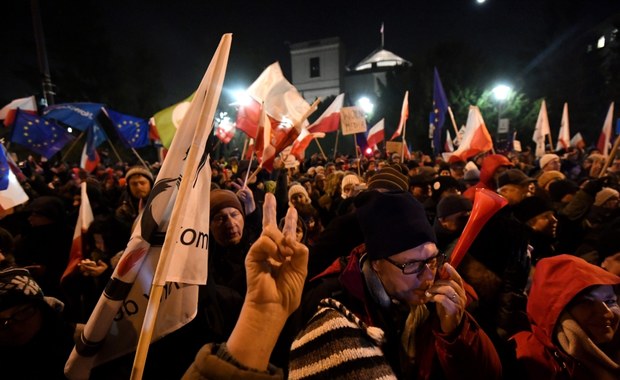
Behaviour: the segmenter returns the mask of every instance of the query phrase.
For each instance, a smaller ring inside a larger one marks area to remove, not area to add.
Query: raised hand
[[[436,308],[441,328],[443,333],[448,334],[452,333],[460,324],[463,317],[467,299],[466,293],[463,286],[463,280],[454,267],[445,262],[442,272],[446,274],[435,281],[433,285],[426,291],[431,294],[430,301],[436,303]]]
[[[240,178],[235,182],[231,182],[231,185],[237,190],[236,193],[237,196],[243,205],[244,209],[245,215],[248,215],[255,211],[256,207],[252,191],[246,186],[243,186],[243,182]]]
[[[299,305],[305,279],[307,274],[308,248],[304,245],[296,241],[295,236],[297,221],[297,211],[291,206],[285,218],[285,224],[282,232],[278,230],[276,216],[276,201],[273,194],[267,193],[265,199],[263,211],[263,231],[260,237],[252,246],[246,258],[246,267],[247,285],[246,303],[261,310],[267,309],[271,312],[283,312],[288,317]]]

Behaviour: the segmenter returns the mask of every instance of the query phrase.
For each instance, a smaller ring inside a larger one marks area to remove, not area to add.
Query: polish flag
[[[447,129],[446,131],[446,140],[445,144],[444,151],[449,152],[454,152],[454,147],[452,139],[449,131]]]
[[[239,108],[236,122],[237,128],[245,133],[250,137],[256,139],[258,135],[259,124],[261,116],[261,104],[264,104],[265,111],[275,124],[279,123],[295,125],[303,122],[302,118],[308,113],[310,106],[292,84],[287,81],[282,72],[279,63],[275,62],[264,70],[251,86],[246,91],[247,97]],[[301,128],[299,127],[298,134]]]
[[[316,138],[321,138],[325,137],[325,133],[321,132],[309,132],[309,130],[304,128],[293,144],[290,153],[292,155],[299,161],[303,160],[305,156],[305,151],[309,145],[312,140]]]
[[[36,114],[37,108],[35,96],[29,96],[31,97],[19,98],[12,101],[1,109],[0,110],[0,120],[4,120],[4,125],[9,126],[13,124],[15,116],[17,109],[33,114]]]
[[[330,132],[334,132],[338,130],[340,122],[340,111],[343,105],[344,97],[344,92],[343,94],[338,95],[331,104],[317,120],[313,124],[308,127],[309,132],[322,132],[326,133]]]
[[[397,130],[394,133],[390,140],[394,140],[396,137],[400,136],[402,132],[406,125],[406,122],[408,118],[409,114],[408,97],[408,91],[406,91],[403,102],[401,110],[401,116]]]
[[[369,129],[367,136],[367,143],[369,147],[375,147],[379,143],[384,140],[384,119],[379,120],[374,126]]]
[[[570,135],[569,124],[568,111],[568,107],[567,103],[564,103],[563,112],[561,122],[561,127],[559,132],[558,139],[556,147],[556,151],[563,149],[567,149],[570,144]]]
[[[480,153],[492,150],[493,148],[493,141],[487,129],[479,109],[477,106],[470,106],[466,125],[462,140],[458,148],[454,153],[466,160],[468,158]]]
[[[88,129],[87,134],[87,140],[83,148],[80,161],[80,167],[90,173],[92,173],[98,166],[100,161],[100,157],[96,149],[95,141],[95,134],[93,130],[94,126]]]
[[[87,182],[81,182],[81,199],[77,222],[74,231],[73,240],[69,258],[69,262],[61,278],[61,281],[67,276],[74,272],[83,258],[83,248],[84,246],[82,236],[85,235],[90,225],[94,221],[94,217],[87,193]]]
[[[609,155],[609,151],[611,146],[612,136],[612,121],[614,109],[614,101],[610,105],[603,127],[600,135],[598,140],[597,147],[600,152],[606,157]]]

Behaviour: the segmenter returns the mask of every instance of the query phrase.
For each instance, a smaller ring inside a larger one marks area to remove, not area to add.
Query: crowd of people
[[[316,154],[290,168],[277,158],[271,172],[263,170],[245,180],[258,164],[234,156],[211,160],[209,264],[207,284],[200,286],[197,316],[190,323],[153,344],[145,370],[145,378],[228,379],[329,378],[514,379],[620,379],[620,309],[617,298],[620,282],[620,158],[609,159],[595,149],[570,149],[535,158],[530,151],[501,154],[486,152],[464,159],[455,155],[446,161],[419,153],[404,158],[396,153],[357,158],[340,155],[332,159]],[[124,164],[100,165],[92,174],[64,163],[43,162],[32,157],[22,163],[20,180],[31,200],[26,204],[3,212],[0,221],[0,355],[6,363],[0,371],[15,379],[64,378],[63,368],[82,325],[87,321],[129,239],[134,223],[148,200],[159,165],[147,167]],[[501,194],[508,202],[483,225],[458,267],[451,264],[452,251],[470,219],[478,188]],[[84,181],[95,219],[84,236],[84,257],[75,269],[66,270],[81,199],[80,186]],[[129,378],[132,355],[93,369],[91,379]]]

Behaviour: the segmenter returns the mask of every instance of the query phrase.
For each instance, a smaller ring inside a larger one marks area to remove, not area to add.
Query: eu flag
[[[435,154],[436,155],[440,154],[442,150],[442,143],[441,145],[444,124],[445,120],[445,115],[448,109],[448,102],[437,69],[434,67],[434,79],[433,102],[433,110],[431,114],[431,123],[433,131],[433,146]]]
[[[149,131],[149,124],[147,120],[132,116],[123,114],[106,108],[105,107],[104,111],[112,122],[122,140],[129,146],[133,148],[140,148],[148,145],[149,141],[148,137]]]
[[[103,104],[95,103],[64,103],[46,107],[43,111],[43,115],[48,119],[53,119],[72,127],[81,131],[86,131],[97,122],[97,118],[101,112]],[[104,141],[108,138],[100,127],[95,131],[96,135],[96,138]]]
[[[6,190],[9,185],[9,173],[10,169],[6,155],[4,146],[2,144],[0,147],[0,191]]]
[[[11,137],[11,141],[21,145],[40,155],[49,159],[56,153],[62,149],[66,144],[75,138],[61,126],[52,120],[49,120],[43,117],[18,110],[16,116]]]

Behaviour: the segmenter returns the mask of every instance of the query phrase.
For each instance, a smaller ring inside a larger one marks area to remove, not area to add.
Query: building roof
[[[354,67],[353,71],[361,71],[370,69],[374,67],[388,67],[399,66],[403,65],[406,66],[410,66],[412,63],[395,54],[387,50],[382,48],[378,48]]]

